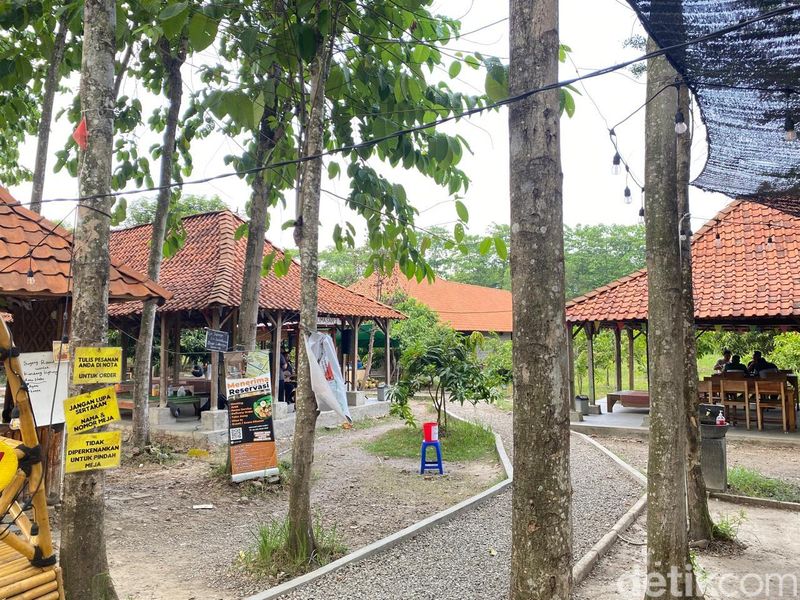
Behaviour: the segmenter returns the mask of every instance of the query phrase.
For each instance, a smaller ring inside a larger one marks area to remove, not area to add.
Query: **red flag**
[[[80,148],[84,151],[87,147],[88,143],[88,133],[86,119],[84,116],[75,130],[72,134],[72,137]]]

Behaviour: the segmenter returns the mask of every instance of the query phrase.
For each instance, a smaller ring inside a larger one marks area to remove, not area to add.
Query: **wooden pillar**
[[[568,367],[569,383],[570,405],[573,406],[575,395],[575,380],[574,357],[574,351],[573,328],[571,324],[566,323],[568,346]]]
[[[159,406],[162,408],[166,407],[167,403],[168,371],[169,373],[168,360],[168,344],[169,340],[168,325],[168,317],[166,313],[162,313],[160,324],[160,343],[159,390]]]
[[[390,385],[391,381],[391,340],[390,336],[391,324],[391,320],[387,318],[385,322],[385,385]]]
[[[274,327],[273,338],[273,398],[281,399],[277,396],[279,392],[280,370],[280,359],[281,339],[283,320],[283,316],[282,312],[278,312],[273,322]]]
[[[344,346],[344,340],[343,338],[346,327],[346,323],[345,319],[340,319],[339,331],[341,332],[340,343],[338,346],[338,357],[341,370],[342,376],[347,383],[347,365],[344,359],[346,353]]]
[[[211,370],[210,393],[210,411],[218,411],[218,404],[217,400],[219,393],[219,352],[211,352]],[[219,308],[212,308],[212,319],[211,328],[214,330],[219,330],[220,324]]]
[[[173,359],[173,371],[172,375],[173,383],[175,387],[179,386],[180,382],[181,359],[180,348],[180,335],[181,329],[180,314],[176,313],[172,324],[174,348]]]
[[[350,359],[352,376],[352,390],[357,390],[357,379],[358,347],[358,334],[361,320],[355,317],[352,320],[353,327],[352,334]]]
[[[595,406],[596,400],[595,380],[594,365],[594,354],[593,343],[594,331],[592,323],[587,323],[585,328],[587,339],[587,352],[588,374],[588,387],[590,404]]]
[[[128,365],[128,357],[127,357],[129,346],[129,338],[125,329],[119,328],[122,352],[121,364],[122,362],[122,380],[125,381],[127,380]]]
[[[616,391],[620,391],[622,388],[622,368],[621,345],[621,331],[619,327],[615,327],[614,331],[615,345],[614,349],[615,355],[615,361]]]
[[[630,391],[635,389],[635,369],[634,346],[634,336],[632,328],[627,328],[628,348],[628,364],[629,386]]]

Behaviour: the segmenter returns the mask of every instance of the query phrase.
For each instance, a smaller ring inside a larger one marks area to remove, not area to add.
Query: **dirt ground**
[[[800,592],[796,583],[800,578],[800,541],[796,534],[800,525],[800,513],[782,510],[746,507],[745,520],[740,526],[738,539],[745,545],[738,552],[726,553],[703,551],[698,553],[699,570],[695,571],[707,600],[727,600],[739,598],[758,600],[798,600]],[[626,600],[643,597],[642,589],[646,567],[646,546],[640,545],[646,538],[646,514],[623,534],[625,541],[619,540],[574,593],[573,600]],[[741,506],[711,499],[710,507],[714,518],[736,515],[742,510]]]
[[[270,587],[270,581],[254,581],[233,566],[239,553],[250,545],[254,529],[261,523],[286,516],[289,489],[270,485],[232,484],[212,472],[213,463],[222,461],[222,453],[210,457],[190,458],[185,453],[164,465],[127,460],[121,468],[107,472],[106,532],[111,574],[121,600],[225,600],[239,598]],[[399,530],[487,488],[504,477],[498,463],[447,464],[449,474],[444,477],[419,477],[417,461],[410,459],[386,459],[365,453],[362,445],[388,430],[404,426],[399,420],[377,419],[372,426],[348,431],[320,432],[317,437],[315,467],[312,479],[312,504],[325,527],[335,526],[343,543],[351,551]],[[200,504],[213,504],[213,510],[192,508]],[[279,450],[286,450],[289,444],[279,441]]]
[[[797,447],[787,446],[761,446],[743,441],[734,441],[728,440],[727,447],[728,467],[741,466],[755,470],[766,476],[785,480],[793,483],[800,484],[800,452]],[[615,453],[621,458],[641,471],[646,473],[648,446],[647,440],[624,438],[595,437],[595,439]]]

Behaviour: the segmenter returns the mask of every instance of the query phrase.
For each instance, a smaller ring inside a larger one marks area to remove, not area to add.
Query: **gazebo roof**
[[[696,233],[692,241],[693,279],[696,323],[700,326],[723,325],[800,325],[800,218],[761,203],[739,200],[731,203]],[[567,322],[601,322],[605,325],[647,321],[647,270],[643,269],[567,302]]]
[[[235,239],[235,231],[245,221],[228,210],[195,215],[184,218],[183,224],[186,234],[185,244],[174,256],[163,260],[159,280],[175,295],[160,308],[159,312],[178,312],[201,311],[214,307],[237,308],[241,303],[241,291],[247,242],[246,238]],[[319,314],[324,316],[403,319],[403,315],[388,306],[357,293],[324,278],[319,278]],[[264,310],[298,312],[300,303],[300,265],[292,261],[288,273],[280,278],[271,272],[261,278],[259,305]],[[146,268],[152,225],[143,225],[112,232],[111,253],[113,257],[135,268]],[[111,317],[125,317],[141,314],[142,305],[139,301],[111,307],[110,312]],[[264,257],[275,251],[276,260],[282,260],[285,254],[267,240],[265,244]]]
[[[55,297],[67,295],[71,288],[70,270],[72,234],[65,229],[57,226],[38,214],[27,209],[12,197],[8,190],[0,186],[0,294],[18,297]],[[170,292],[120,261],[112,259],[109,274],[109,300],[124,300],[156,298],[163,300],[172,297]],[[33,272],[33,284],[26,283],[29,269]]]
[[[446,322],[457,331],[466,332],[476,331],[487,332],[508,333],[512,332],[512,300],[510,291],[450,281],[437,277],[431,284],[425,278],[420,282],[413,278],[408,279],[397,266],[390,277],[380,277],[375,273],[353,284],[349,289],[374,297],[390,295],[398,291],[417,300],[438,314],[441,321]]]

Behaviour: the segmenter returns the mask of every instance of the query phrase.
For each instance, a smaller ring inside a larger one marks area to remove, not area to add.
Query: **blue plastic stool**
[[[423,440],[421,447],[421,453],[420,474],[424,474],[428,470],[438,470],[439,474],[444,474],[443,468],[441,448],[440,442],[438,440],[429,442]],[[427,461],[427,451],[428,447],[433,447],[436,452],[436,460]]]

